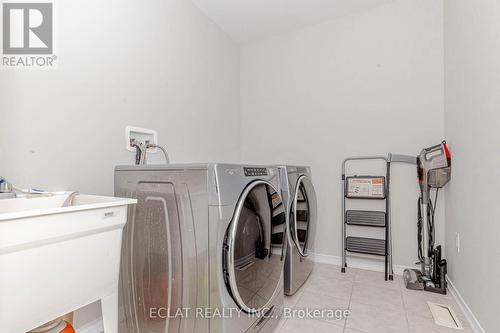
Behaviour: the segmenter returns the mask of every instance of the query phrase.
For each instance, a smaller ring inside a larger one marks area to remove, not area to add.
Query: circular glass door
[[[280,194],[270,183],[263,181],[255,181],[246,188],[237,204],[235,213],[227,232],[225,242],[225,256],[224,269],[228,288],[233,298],[240,308],[249,313],[255,313],[267,307],[276,291],[282,274],[284,257],[285,223],[285,212]]]
[[[314,188],[311,182],[307,176],[300,176],[297,182],[295,195],[292,202],[292,206],[290,210],[291,236],[293,242],[297,248],[299,253],[302,257],[308,256],[308,242],[310,237],[312,224],[315,217],[316,202]]]

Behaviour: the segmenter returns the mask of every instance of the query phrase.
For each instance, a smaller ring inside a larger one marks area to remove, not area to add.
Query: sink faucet
[[[12,184],[7,181],[7,180],[2,177],[0,177],[0,193],[11,193],[13,192],[13,188]]]
[[[3,198],[11,198],[16,197],[16,195],[14,191],[13,185],[7,181],[7,180],[0,176],[0,199]]]

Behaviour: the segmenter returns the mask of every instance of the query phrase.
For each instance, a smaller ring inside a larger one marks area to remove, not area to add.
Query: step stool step
[[[386,213],[382,211],[353,210],[348,210],[346,213],[346,224],[351,225],[363,226],[376,227],[386,227]]]
[[[346,250],[350,252],[366,254],[370,254],[374,255],[385,256],[386,252],[386,244],[385,240],[381,239],[368,238],[360,237],[346,237]]]

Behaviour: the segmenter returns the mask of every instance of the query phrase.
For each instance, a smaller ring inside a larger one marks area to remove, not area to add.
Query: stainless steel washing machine
[[[278,167],[268,167],[217,164],[120,166],[115,169],[115,196],[137,198],[138,204],[129,211],[129,221],[124,230],[121,267],[119,304],[120,316],[119,333],[221,332],[273,332],[283,311],[283,272],[285,259],[286,229],[285,209],[281,196]]]
[[[286,295],[293,295],[305,282],[313,270],[314,263],[310,255],[314,250],[313,245],[317,221],[317,206],[315,190],[310,177],[312,177],[310,167],[296,166],[279,166],[283,201],[287,209],[288,240],[287,246],[284,275],[284,291]]]

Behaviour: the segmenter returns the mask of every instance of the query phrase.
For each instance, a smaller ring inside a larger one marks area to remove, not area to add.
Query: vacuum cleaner
[[[418,200],[418,218],[417,222],[418,234],[418,256],[421,269],[405,269],[403,275],[406,288],[416,290],[424,290],[442,294],[446,294],[446,285],[447,263],[442,257],[441,245],[435,246],[435,222],[434,217],[440,188],[444,187],[451,180],[451,156],[445,140],[441,144],[423,149],[417,159],[417,171],[420,189],[420,196]],[[434,196],[431,195],[431,189],[434,189]]]

